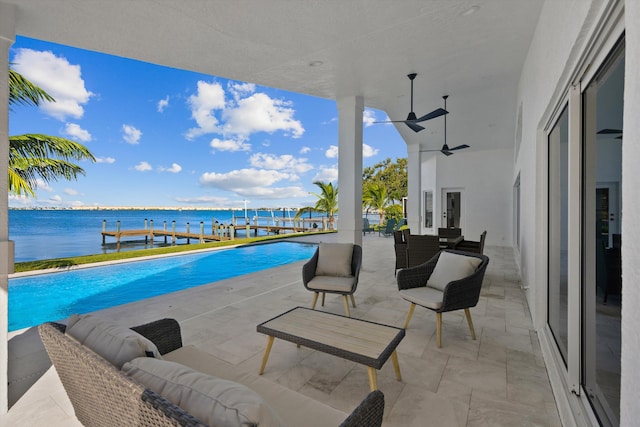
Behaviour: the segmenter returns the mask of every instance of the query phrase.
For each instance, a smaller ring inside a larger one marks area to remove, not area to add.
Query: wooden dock
[[[325,231],[327,227],[326,221],[313,221],[308,220],[290,221],[292,225],[278,225],[251,223],[240,225],[237,220],[228,225],[213,223],[211,227],[211,233],[206,234],[203,221],[199,225],[199,233],[192,233],[188,222],[186,231],[177,231],[173,220],[171,230],[167,229],[167,224],[161,229],[154,229],[152,219],[148,227],[146,219],[143,229],[120,230],[120,221],[117,221],[116,230],[106,230],[106,221],[103,221],[102,244],[106,245],[106,237],[114,237],[119,250],[122,238],[136,237],[145,239],[145,243],[153,244],[155,239],[162,238],[167,245],[170,238],[172,246],[179,239],[186,239],[188,244],[193,240],[202,243],[214,241],[235,240],[238,231],[244,231],[247,238],[252,234],[257,237],[259,231],[265,231],[268,235],[272,233],[277,235],[287,233],[297,233],[313,231]],[[276,221],[276,224],[285,223],[285,221]],[[322,222],[322,227],[317,226],[318,222]]]

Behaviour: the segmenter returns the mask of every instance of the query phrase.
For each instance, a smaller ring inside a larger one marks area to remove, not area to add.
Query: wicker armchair
[[[314,292],[314,297],[311,308],[315,309],[319,293],[322,293],[322,306],[324,306],[325,298],[325,293],[330,293],[339,294],[343,296],[345,311],[350,318],[350,311],[347,296],[350,296],[352,305],[355,309],[355,300],[353,295],[355,292],[358,284],[359,274],[362,262],[362,247],[354,244],[352,248],[350,274],[350,276],[342,275],[333,275],[317,274],[317,270],[320,254],[321,246],[317,249],[312,258],[303,265],[302,275],[303,279],[303,283],[306,289]]]
[[[77,419],[85,426],[109,427],[114,426],[180,426],[207,427],[201,421],[156,393],[146,388],[123,373],[113,365],[77,341],[64,334],[66,326],[58,323],[45,323],[37,327],[48,354],[72,403]],[[163,319],[142,326],[131,328],[154,342],[162,355],[179,349],[182,345],[179,325],[174,319]],[[368,394],[365,398],[338,427],[381,426],[384,409],[384,394],[377,390]]]
[[[410,233],[410,229],[405,229],[403,230],[397,230],[393,232],[394,239],[395,263],[395,272],[399,269],[407,267],[407,240]]]
[[[457,245],[455,249],[462,251],[483,254],[483,252],[487,231],[485,230],[481,235],[479,241],[475,241],[463,240]]]
[[[436,255],[440,250],[440,240],[438,236],[432,235],[409,235],[407,238],[407,267],[413,267],[425,263]]]
[[[397,284],[401,297],[411,303],[404,326],[405,330],[407,328],[416,306],[420,305],[436,312],[437,347],[441,348],[442,312],[464,309],[472,339],[476,339],[469,308],[474,307],[478,301],[485,272],[490,258],[483,255],[451,250],[442,250],[426,263],[413,267],[400,270],[397,275]]]

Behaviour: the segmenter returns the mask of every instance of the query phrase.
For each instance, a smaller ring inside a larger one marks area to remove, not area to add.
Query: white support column
[[[0,197],[0,415],[8,412],[8,285],[8,274],[10,270],[9,263],[13,263],[13,246],[8,237],[8,197]],[[0,3],[0,172],[0,194],[8,194],[8,160],[9,156],[8,125],[8,98],[9,94],[8,65],[8,52],[15,39],[15,26],[16,6]]]
[[[407,145],[408,160],[407,163],[408,185],[407,216],[407,222],[412,234],[422,234],[422,211],[421,207],[422,189],[422,166],[420,149],[420,145]],[[436,197],[434,193],[434,209],[436,205],[435,202]]]
[[[339,223],[338,242],[362,244],[362,178],[363,162],[362,158],[363,134],[363,118],[364,102],[361,96],[338,99],[337,103],[339,118],[339,154],[338,158],[339,168]]]

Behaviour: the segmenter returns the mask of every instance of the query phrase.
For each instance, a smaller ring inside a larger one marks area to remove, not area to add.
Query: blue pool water
[[[35,326],[43,322],[63,319],[74,313],[85,313],[181,290],[310,258],[316,249],[316,245],[290,242],[277,242],[189,255],[179,255],[147,261],[137,261],[101,267],[96,267],[10,279],[9,284],[9,331]]]

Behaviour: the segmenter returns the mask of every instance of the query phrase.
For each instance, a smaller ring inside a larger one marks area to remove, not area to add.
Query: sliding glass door
[[[548,220],[548,323],[566,366],[568,354],[568,213],[568,109],[566,105],[548,136],[548,162],[549,166],[548,189],[549,205]]]
[[[582,384],[588,399],[602,425],[618,425],[620,412],[621,320],[622,290],[621,265],[622,237],[620,223],[623,208],[620,196],[622,185],[622,169],[624,69],[624,43],[622,40],[616,47],[583,92],[583,263],[582,298],[583,306],[582,337],[583,341],[582,360]]]

